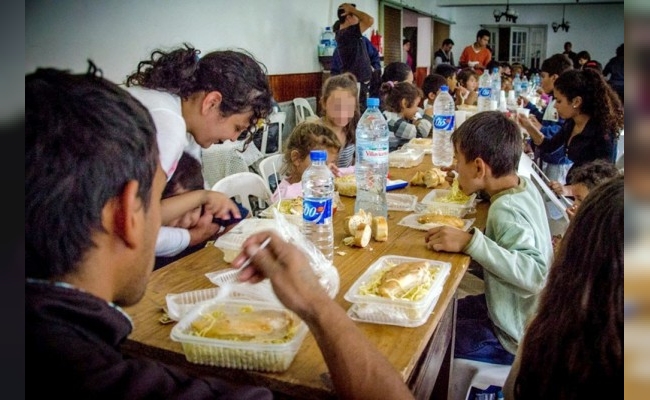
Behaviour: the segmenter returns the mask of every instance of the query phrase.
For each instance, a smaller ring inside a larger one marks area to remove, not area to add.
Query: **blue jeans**
[[[457,305],[457,313],[454,357],[496,364],[507,365],[512,365],[515,356],[503,348],[495,334],[493,323],[488,316],[486,299],[484,294],[480,294],[459,299]]]

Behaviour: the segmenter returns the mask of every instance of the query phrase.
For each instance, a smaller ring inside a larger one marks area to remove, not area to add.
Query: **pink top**
[[[273,203],[277,202],[280,198],[283,199],[293,199],[302,196],[302,187],[301,182],[291,184],[284,178],[279,184],[275,191],[272,195],[270,200]]]

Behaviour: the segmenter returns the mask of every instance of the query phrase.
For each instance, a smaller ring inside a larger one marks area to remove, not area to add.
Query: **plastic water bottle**
[[[519,73],[515,73],[515,77],[513,80],[513,89],[515,97],[518,98],[522,95],[522,88],[521,79]]]
[[[501,81],[501,76],[499,72],[499,68],[495,67],[492,72],[491,79],[492,79],[491,94],[491,101],[494,102],[491,106],[491,109],[494,110],[499,109],[500,103]]]
[[[380,216],[387,217],[387,208],[386,189],[389,159],[389,133],[387,121],[379,109],[379,99],[370,97],[366,99],[367,107],[356,126],[356,154],[355,171],[357,188],[355,206],[355,213],[362,209],[366,212],[370,212],[374,216]]]
[[[335,34],[328,25],[321,34],[319,48],[319,56],[332,56],[336,47]]]
[[[528,96],[529,94],[528,89],[529,91],[529,83],[528,78],[524,75],[521,79],[521,94],[524,96]]]
[[[333,258],[333,246],[334,240],[332,214],[334,191],[334,177],[326,163],[328,153],[324,150],[313,150],[310,152],[311,166],[305,170],[302,176],[303,212],[303,219],[302,232],[323,254],[330,262]]]
[[[453,155],[454,151],[451,139],[451,135],[454,129],[455,123],[455,104],[453,99],[448,90],[448,86],[444,85],[440,89],[440,93],[436,96],[433,107],[433,117],[432,154],[432,162],[434,166],[442,167],[451,165],[453,161]]]
[[[490,73],[486,68],[483,73],[479,79],[478,89],[477,112],[490,111],[491,94],[492,88],[492,82],[491,78]]]

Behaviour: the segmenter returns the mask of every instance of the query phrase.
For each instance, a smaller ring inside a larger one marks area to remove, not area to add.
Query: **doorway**
[[[489,31],[491,35],[490,42],[493,52],[493,58],[502,62],[507,62],[511,64],[516,62],[521,63],[529,68],[539,68],[541,63],[541,55],[545,54],[546,42],[546,27],[537,25],[516,25],[504,27],[505,26],[481,26]]]

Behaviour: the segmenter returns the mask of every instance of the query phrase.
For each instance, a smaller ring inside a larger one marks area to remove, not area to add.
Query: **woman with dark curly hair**
[[[624,252],[624,177],[620,176],[604,182],[588,194],[570,225],[552,267],[535,316],[529,324],[504,387],[505,399],[569,399],[614,398],[623,390]]]
[[[260,118],[266,117],[271,107],[271,94],[264,66],[249,54],[244,51],[227,50],[210,52],[200,57],[201,52],[187,44],[171,51],[153,50],[149,59],[139,62],[136,71],[126,78],[127,91],[142,103],[151,114],[155,123],[161,164],[168,181],[172,176],[185,149],[200,158],[198,146],[204,148],[228,140],[236,140],[243,131],[251,132]],[[203,205],[204,212],[222,220],[240,219],[241,215],[238,206],[224,194],[208,190],[193,190],[164,200],[162,204],[162,226],[156,247],[157,255],[171,256],[175,254],[162,254],[163,243],[180,245],[168,246],[164,248],[181,248],[200,243],[214,236],[222,228],[210,218],[202,218],[200,224],[190,230],[173,230],[167,226],[172,221],[189,211]]]
[[[552,152],[564,145],[566,155],[573,163],[567,174],[566,185],[571,185],[572,173],[577,167],[597,159],[604,159],[614,163],[618,138],[624,124],[623,108],[619,98],[600,73],[592,69],[584,70],[568,70],[561,74],[554,83],[554,96],[556,100],[555,106],[559,116],[565,120],[562,130],[551,138],[547,138],[533,125],[529,119],[521,115],[517,117],[519,122],[530,135],[534,143],[544,152]],[[571,195],[571,188],[562,186],[559,182],[554,182],[550,185],[557,194]]]

